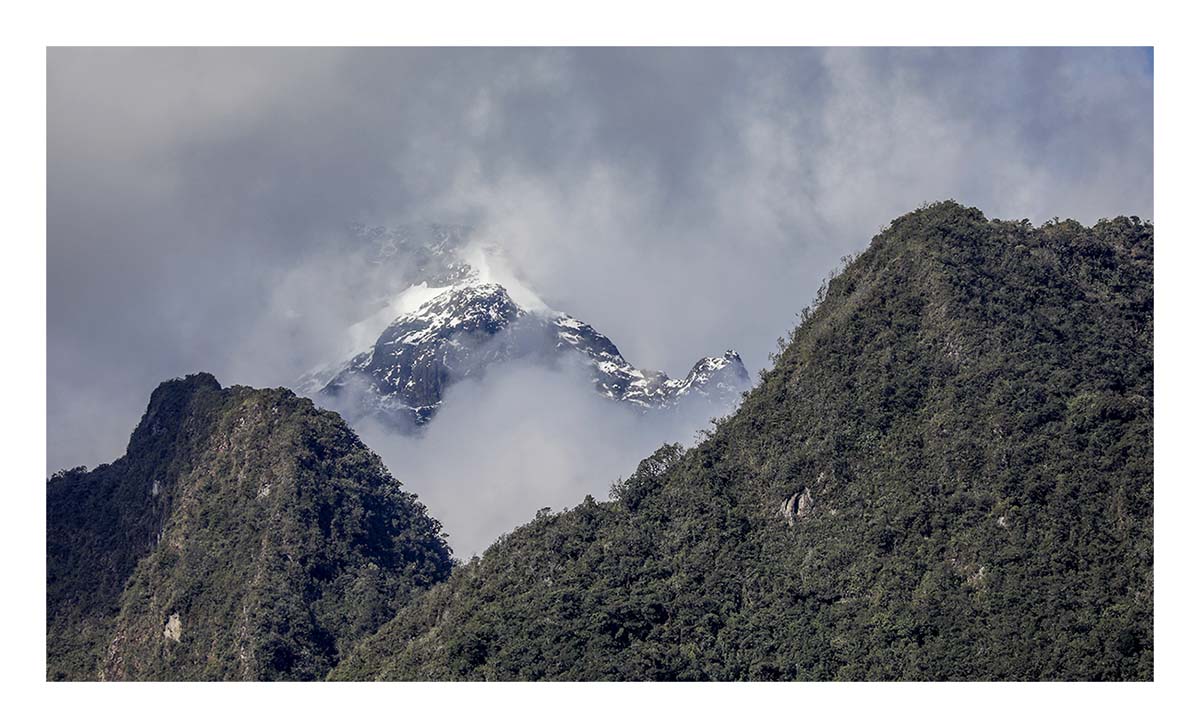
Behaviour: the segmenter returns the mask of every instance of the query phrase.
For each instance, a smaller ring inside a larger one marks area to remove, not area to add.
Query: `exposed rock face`
[[[519,359],[550,365],[585,366],[599,395],[644,410],[667,409],[695,396],[727,409],[749,384],[749,376],[737,352],[729,349],[723,356],[702,358],[683,379],[673,379],[663,372],[638,369],[627,362],[613,342],[582,321],[562,313],[526,309],[516,303],[505,288],[499,284],[474,282],[450,287],[410,313],[400,316],[380,335],[374,346],[353,358],[316,393],[350,416],[374,415],[406,432],[429,422],[442,403],[447,388],[462,380],[481,377],[492,364]]]
[[[579,319],[551,309],[511,272],[501,249],[473,240],[471,229],[460,226],[431,225],[394,228],[355,228],[355,241],[373,251],[373,262],[395,272],[404,287],[374,314],[350,328],[356,349],[339,355],[345,359],[313,369],[295,382],[298,393],[314,397],[352,418],[373,416],[405,432],[428,424],[439,408],[447,390],[459,381],[481,377],[494,364],[519,359],[551,367],[580,365],[589,372],[596,391],[605,398],[647,411],[671,408],[686,400],[710,401],[712,415],[730,410],[751,381],[736,351],[701,359],[683,379],[670,378],[665,372],[639,369],[626,361],[612,341]]]
[[[664,409],[676,406],[692,396],[715,402],[724,407],[735,404],[749,384],[749,376],[738,353],[728,349],[722,357],[706,357],[697,362],[683,379],[675,379],[660,371],[638,369],[627,362],[613,343],[590,326],[569,316],[559,315],[551,322],[558,350],[577,353],[590,371],[597,391],[606,398],[627,403],[645,410]]]
[[[163,631],[164,638],[173,642],[179,643],[182,632],[182,625],[179,613],[172,613],[168,619]]]
[[[354,413],[372,413],[405,430],[427,423],[441,404],[446,388],[455,382],[482,374],[488,364],[509,359],[516,355],[517,322],[526,315],[499,285],[485,284],[478,286],[452,288],[423,305],[417,311],[399,318],[384,330],[372,348],[356,356],[319,391],[322,396],[339,401],[339,408]]]
[[[779,508],[779,513],[787,522],[789,526],[793,526],[798,522],[809,516],[812,509],[813,503],[810,488],[805,488],[804,492],[797,492],[784,499]]]
[[[90,471],[81,468],[54,476],[47,485],[47,677],[54,680],[313,679],[323,676],[352,644],[384,621],[415,592],[447,577],[451,561],[440,527],[334,413],[321,411],[286,390],[222,389],[211,375],[195,375],[157,387],[124,457]]]

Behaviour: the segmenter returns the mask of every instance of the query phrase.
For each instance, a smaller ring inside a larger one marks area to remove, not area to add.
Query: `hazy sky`
[[[362,312],[364,262],[345,251],[346,225],[428,221],[471,224],[506,250],[516,269],[547,302],[597,326],[636,364],[683,374],[699,356],[737,347],[755,372],[841,255],[864,248],[885,223],[924,202],[949,198],[980,207],[989,217],[1094,220],[1123,213],[1152,217],[1152,60],[1146,49],[436,49],[288,50],[52,49],[48,62],[48,468],[97,463],[118,457],[157,382],[199,369],[212,372],[225,384],[288,385]],[[503,381],[529,387],[528,377],[514,372]],[[395,475],[422,491],[394,461]]]

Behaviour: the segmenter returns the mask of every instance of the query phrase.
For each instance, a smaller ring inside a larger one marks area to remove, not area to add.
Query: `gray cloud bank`
[[[469,224],[503,247],[518,273],[549,303],[597,326],[636,364],[683,374],[700,355],[738,348],[752,371],[767,365],[767,355],[841,255],[863,248],[882,224],[925,201],[955,198],[994,217],[1095,219],[1124,213],[1152,217],[1152,69],[1145,49],[138,49],[51,49],[48,60],[48,469],[107,461],[120,454],[154,384],[172,376],[207,369],[225,383],[284,386],[338,347],[349,324],[367,316],[388,291],[392,277],[347,242],[346,223],[391,224],[419,220]],[[521,482],[531,462],[580,493],[601,489],[654,446],[633,435],[589,442],[580,423],[604,416],[565,394],[558,408],[533,410],[520,422],[545,449],[527,460],[480,449],[481,471],[456,462],[453,481]],[[428,501],[467,497],[404,442],[388,465]],[[468,415],[471,391],[463,389],[419,447],[431,454],[461,431],[480,443],[504,444]],[[473,393],[490,401],[528,389],[527,371],[492,376],[497,390]],[[585,483],[565,463],[590,447],[597,477]],[[578,501],[533,489],[519,508]],[[420,479],[446,490],[437,497]]]
[[[397,437],[393,431],[367,420],[356,423],[355,430],[444,525],[456,556],[464,559],[480,553],[499,536],[533,517],[541,507],[556,510],[576,505],[587,494],[606,500],[612,481],[633,471],[639,461],[665,442],[693,443],[711,415],[718,414],[701,402],[689,402],[675,410],[642,413],[595,396],[582,368],[571,366],[547,367],[511,362],[490,370],[482,379],[465,381],[450,390],[439,413],[418,437]]]

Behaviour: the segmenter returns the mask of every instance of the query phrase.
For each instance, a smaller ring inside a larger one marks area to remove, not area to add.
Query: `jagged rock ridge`
[[[462,380],[481,377],[492,364],[519,359],[555,367],[565,361],[586,368],[599,395],[647,411],[671,408],[686,400],[701,399],[712,403],[715,410],[730,410],[751,381],[738,353],[728,349],[722,356],[701,358],[686,376],[677,380],[660,371],[640,369],[627,362],[613,342],[580,319],[549,309],[522,286],[520,300],[503,284],[485,279],[489,263],[484,252],[475,250],[476,264],[464,263],[465,230],[435,232],[415,276],[422,279],[397,298],[409,302],[412,308],[399,314],[370,347],[343,363],[313,371],[299,383],[298,390],[330,404],[351,418],[374,415],[404,431],[427,424],[437,412],[449,387]],[[385,241],[392,240],[381,228],[372,233]],[[397,234],[410,247],[411,234]]]

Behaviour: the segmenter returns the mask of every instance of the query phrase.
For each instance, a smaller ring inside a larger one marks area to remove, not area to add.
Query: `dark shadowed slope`
[[[84,467],[52,477],[47,492],[47,671],[49,679],[310,679],[323,676],[357,640],[376,629],[417,591],[447,577],[452,563],[439,526],[334,413],[323,412],[284,389],[222,388],[211,375],[199,374],[158,386],[123,458],[88,472]]]
[[[1153,670],[1152,581],[1152,226],[1124,217],[1085,228],[1072,220],[1036,228],[1025,222],[989,221],[977,210],[942,202],[898,218],[831,283],[739,410],[693,449],[664,448],[645,461],[608,504],[589,500],[570,512],[536,518],[415,601],[337,666],[334,678],[352,679],[1151,679]]]

